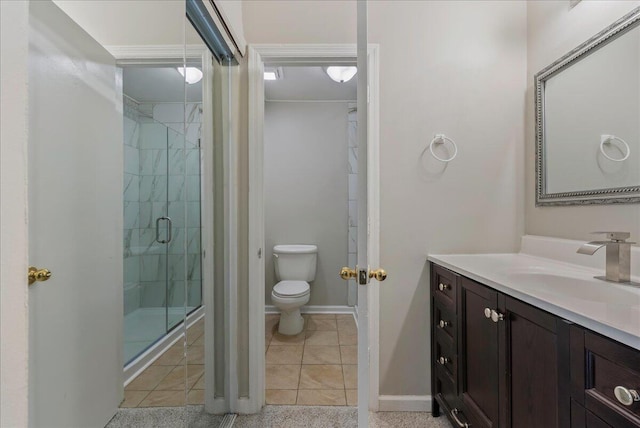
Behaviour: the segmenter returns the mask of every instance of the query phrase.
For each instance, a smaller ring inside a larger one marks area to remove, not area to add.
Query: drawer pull
[[[449,358],[445,357],[439,357],[437,361],[439,364],[443,365],[443,366],[451,361]]]
[[[452,417],[460,428],[469,428],[472,426],[468,423],[464,423],[457,417],[460,412],[457,408],[453,408],[450,413]]]
[[[447,284],[441,283],[439,283],[438,289],[441,291],[443,291],[451,289],[451,286]]]
[[[628,389],[622,386],[616,386],[614,389],[615,396],[620,403],[626,406],[631,406],[635,402],[640,401],[640,396],[636,390],[632,389]]]
[[[443,329],[448,326],[450,326],[450,323],[448,321],[440,320],[438,326],[442,329]]]

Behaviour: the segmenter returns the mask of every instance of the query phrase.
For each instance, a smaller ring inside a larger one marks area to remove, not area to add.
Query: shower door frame
[[[214,310],[213,276],[214,268],[214,242],[213,229],[214,219],[213,192],[204,192],[203,189],[209,188],[213,189],[214,183],[214,168],[213,125],[211,115],[214,107],[213,92],[213,57],[205,46],[197,45],[178,45],[104,46],[115,57],[117,66],[134,66],[166,65],[169,61],[182,63],[183,60],[197,59],[201,60],[203,76],[203,97],[202,101],[203,115],[209,118],[202,121],[202,129],[200,150],[203,161],[201,165],[201,203],[200,207],[201,217],[201,285],[202,289],[201,308],[195,310],[193,314],[198,313],[204,305],[205,319],[205,329],[213,332]],[[205,355],[210,357],[205,359],[205,385],[215,385],[215,356],[212,340],[205,342]],[[141,361],[132,371],[136,373],[140,372],[150,365],[151,361]],[[188,315],[183,322],[183,326],[179,329],[172,329],[168,334],[179,336],[179,331],[187,327]],[[216,400],[216,407],[223,407],[223,403]],[[223,167],[228,170],[226,159]],[[211,257],[204,257],[207,253]],[[195,318],[190,321],[195,322]]]
[[[253,288],[249,296],[249,397],[239,399],[238,411],[242,413],[258,413],[265,403],[265,272],[264,253],[265,235],[263,174],[264,164],[264,103],[265,99],[263,74],[265,62],[296,65],[332,62],[346,62],[355,63],[357,56],[357,44],[255,44],[248,47],[248,63],[249,85],[248,93],[249,105],[248,143],[249,169],[249,285]],[[379,155],[379,91],[378,87],[379,71],[379,45],[368,44],[369,93],[368,166],[367,179],[374,198],[370,197],[368,209],[369,226],[369,265],[379,266],[379,184],[380,180]],[[378,412],[379,406],[379,285],[370,287],[368,320],[369,342],[369,410]]]

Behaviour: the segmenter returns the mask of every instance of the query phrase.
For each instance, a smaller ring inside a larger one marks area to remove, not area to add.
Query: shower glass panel
[[[169,160],[168,169],[169,177],[168,191],[169,217],[174,220],[172,241],[169,245],[168,264],[168,282],[167,309],[169,314],[174,312],[181,315],[174,318],[168,317],[168,330],[181,322],[185,313],[188,315],[201,306],[201,193],[201,167],[200,144],[202,105],[202,84],[195,86],[189,85],[185,88],[186,96],[186,110],[178,109],[182,122],[178,125],[184,129],[184,133],[169,129]],[[201,65],[192,60],[187,66],[201,69]]]
[[[200,180],[200,130],[202,102],[202,86],[197,84],[184,88],[184,82],[175,65],[160,66],[128,66],[123,69],[124,107],[124,147],[125,153],[124,216],[124,355],[125,367],[157,342],[162,349],[167,334],[183,322],[186,313],[192,312],[201,305]],[[185,110],[185,92],[187,103]]]
[[[168,172],[168,127],[154,119],[146,106],[125,95],[124,100],[124,148],[125,152],[124,207],[124,357],[125,365],[150,346],[167,332],[168,318],[181,319],[182,313],[168,313],[166,305],[168,259],[167,242],[172,238],[169,234],[169,220],[167,214]]]

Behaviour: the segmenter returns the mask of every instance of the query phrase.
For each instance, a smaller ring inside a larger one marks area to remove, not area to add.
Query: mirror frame
[[[534,78],[535,90],[536,138],[536,206],[580,205],[591,204],[623,204],[640,203],[640,183],[634,186],[556,193],[546,193],[546,186],[545,145],[544,92],[546,81],[585,57],[636,27],[640,24],[640,7],[638,7],[582,44],[548,66],[536,74]]]

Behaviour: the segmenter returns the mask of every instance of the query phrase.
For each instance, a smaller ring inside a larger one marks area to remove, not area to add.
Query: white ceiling
[[[338,83],[330,79],[321,66],[308,67],[296,66],[283,67],[283,78],[275,81],[265,81],[265,98],[267,101],[274,100],[356,100],[357,84],[357,75],[348,82],[342,83]]]
[[[183,77],[180,75],[175,67],[125,67],[123,70],[123,92],[130,97],[137,101],[142,103],[149,102],[180,102],[184,101],[184,86]],[[202,80],[200,82],[187,86],[187,101],[194,102],[198,102],[202,101]]]

